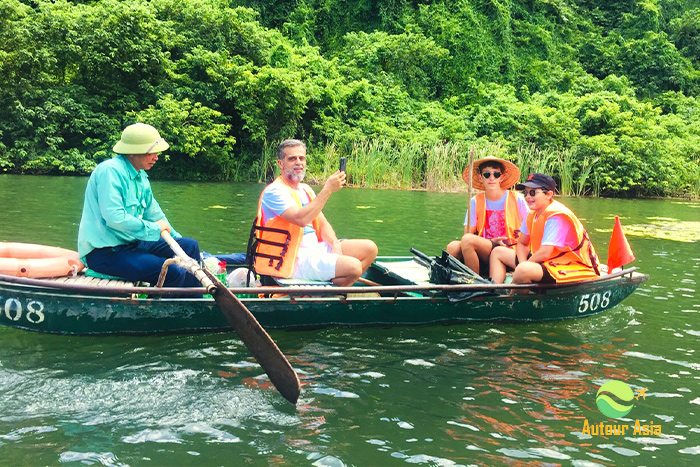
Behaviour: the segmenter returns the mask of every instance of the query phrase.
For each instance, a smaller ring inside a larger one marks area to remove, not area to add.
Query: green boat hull
[[[537,289],[527,294],[510,294],[504,289],[490,290],[488,294],[457,302],[450,301],[442,290],[416,290],[409,288],[399,292],[396,287],[369,287],[351,288],[359,293],[347,293],[348,289],[325,288],[325,295],[302,292],[277,298],[241,298],[243,302],[265,329],[287,329],[374,326],[407,326],[482,321],[539,321],[586,317],[612,308],[631,294],[649,276],[632,272],[613,278],[558,287]],[[206,298],[170,298],[166,295],[149,298],[136,298],[144,289],[122,289],[120,293],[97,290],[93,288],[57,288],[47,281],[0,277],[0,325],[45,333],[82,335],[185,333],[227,331],[231,329],[214,301]]]

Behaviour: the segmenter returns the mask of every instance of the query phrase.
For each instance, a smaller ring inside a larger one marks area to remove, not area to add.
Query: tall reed
[[[278,167],[276,163],[277,157],[277,144],[271,144],[265,139],[261,153],[261,157],[259,160],[254,162],[251,171],[258,183],[259,182],[269,182],[274,176]]]
[[[453,191],[461,185],[461,175],[462,171],[467,164],[466,153],[469,151],[466,145],[458,142],[438,143],[437,144],[424,150],[426,160],[425,183],[424,187],[430,191]]]
[[[587,156],[585,156],[581,162],[581,167],[575,182],[576,186],[575,195],[580,196],[586,194],[586,186],[592,173],[593,168],[599,159],[598,157],[591,159]],[[599,193],[599,187],[598,190]]]
[[[562,195],[569,196],[573,194],[573,186],[575,174],[577,170],[576,164],[576,160],[572,151],[565,149],[556,152],[558,161],[560,184],[559,190]]]
[[[516,164],[524,177],[531,173],[537,172],[551,175],[556,172],[554,171],[559,159],[557,152],[549,149],[540,149],[534,144],[517,148]]]
[[[699,159],[696,154],[696,159],[690,164],[688,168],[689,182],[689,191],[691,199],[700,199],[700,157]]]
[[[371,139],[342,144],[331,142],[309,149],[307,183],[322,184],[338,167],[339,157],[348,157],[347,173],[348,185],[375,188],[425,189],[431,191],[466,191],[467,186],[462,179],[462,172],[467,167],[470,148],[474,148],[475,160],[490,155],[514,161],[522,173],[521,181],[531,172],[546,173],[559,180],[561,195],[583,195],[590,189],[595,194],[600,193],[600,181],[592,169],[598,159],[586,157],[579,160],[575,149],[542,149],[533,144],[518,148],[514,158],[508,155],[507,150],[499,143],[471,143],[467,141],[449,141],[426,145],[413,142],[395,142],[384,139]],[[267,158],[277,157],[271,149]]]

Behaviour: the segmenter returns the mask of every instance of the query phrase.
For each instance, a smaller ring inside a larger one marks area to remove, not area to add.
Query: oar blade
[[[300,383],[298,377],[288,361],[271,338],[241,301],[236,297],[211,273],[194,262],[172,237],[168,231],[162,231],[161,235],[177,256],[190,261],[189,270],[212,294],[224,316],[270,378],[271,382],[286,399],[292,403],[296,404],[300,393]],[[214,290],[210,290],[213,282]]]
[[[213,294],[214,299],[231,326],[258,362],[282,396],[295,405],[299,397],[301,388],[299,379],[291,365],[265,330],[240,300],[233,294],[212,274],[206,271],[207,275],[215,284],[216,290]]]

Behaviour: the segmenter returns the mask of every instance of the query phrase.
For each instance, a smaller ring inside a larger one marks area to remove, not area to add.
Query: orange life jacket
[[[301,209],[302,203],[296,191],[289,186],[282,177],[279,177],[264,189],[259,199],[258,212],[254,228],[256,239],[255,259],[254,264],[256,273],[285,278],[292,277],[298,252],[303,236],[303,228],[286,220],[279,216],[269,219],[265,219],[262,207],[262,196],[268,188],[276,184],[281,184],[288,188],[292,197]],[[306,193],[311,201],[315,198],[315,193],[307,184],[299,184]],[[316,232],[317,237],[321,242],[319,221],[317,217],[312,221],[312,225]]]
[[[527,218],[527,226],[530,233],[530,251],[534,254],[541,246],[546,221],[553,215],[558,215],[568,221],[570,225],[575,229],[579,245],[575,248],[566,247],[562,249],[556,247],[551,257],[545,260],[542,264],[556,281],[558,283],[563,283],[594,279],[600,276],[600,268],[598,257],[586,231],[582,224],[575,215],[565,206],[557,201],[553,201],[535,220],[535,212],[531,211]]]
[[[513,245],[510,247],[514,249],[520,235],[520,227],[522,222],[519,211],[517,200],[517,194],[511,190],[507,190],[507,196],[505,204],[505,219],[506,235],[508,238],[508,243]],[[486,212],[486,201],[484,193],[480,193],[475,196],[476,208],[476,235],[483,236],[485,230]]]

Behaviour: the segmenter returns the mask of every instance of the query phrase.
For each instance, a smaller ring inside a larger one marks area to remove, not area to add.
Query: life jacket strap
[[[284,258],[287,253],[291,239],[291,235],[289,231],[282,229],[262,226],[258,225],[258,219],[257,216],[252,225],[247,248],[248,269],[255,272],[255,262],[256,258],[264,258],[269,260],[268,266],[273,268],[274,260],[278,262],[274,268],[279,271],[284,263]],[[272,255],[258,252],[258,244],[262,244],[280,247],[281,249],[280,255]],[[259,237],[257,232],[270,232],[280,234],[285,236],[284,242],[278,242],[265,239]]]

